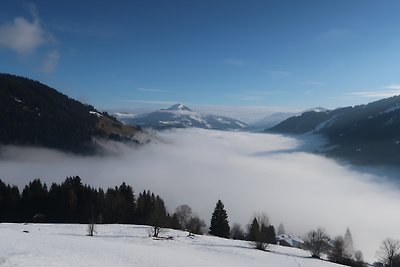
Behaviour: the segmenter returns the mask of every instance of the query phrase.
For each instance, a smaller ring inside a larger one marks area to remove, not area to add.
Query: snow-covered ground
[[[269,248],[270,252],[265,252],[254,249],[245,241],[230,240],[207,236],[187,237],[187,233],[182,231],[168,230],[162,233],[162,236],[172,236],[173,240],[156,240],[148,236],[149,230],[148,226],[125,225],[97,225],[97,234],[93,237],[86,236],[87,225],[53,224],[0,224],[0,266],[39,266],[43,267],[72,266],[94,266],[98,267],[129,266],[151,267],[156,266],[170,267],[191,266],[197,267],[204,266],[242,266],[305,267],[327,267],[341,266],[335,264],[311,258],[309,253],[302,250],[271,245]]]

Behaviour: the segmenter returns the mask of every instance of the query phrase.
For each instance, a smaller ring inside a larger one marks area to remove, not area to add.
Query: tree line
[[[18,187],[7,184],[0,180],[0,222],[33,222],[38,221],[56,223],[110,223],[133,224],[150,224],[154,221],[159,220],[163,226],[168,226],[173,223],[173,218],[167,213],[163,199],[159,196],[149,191],[142,191],[136,198],[133,188],[129,185],[123,183],[119,186],[105,190],[101,188],[97,189],[82,183],[80,176],[66,178],[61,184],[54,183],[49,187],[39,179],[35,179],[23,188],[22,192],[19,191]]]

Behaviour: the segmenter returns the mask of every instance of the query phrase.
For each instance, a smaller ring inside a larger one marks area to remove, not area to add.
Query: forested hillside
[[[39,146],[81,153],[90,153],[94,151],[96,147],[92,137],[97,137],[117,139],[133,139],[139,128],[131,126],[125,126],[117,120],[106,113],[100,113],[93,106],[81,103],[39,82],[22,77],[6,74],[0,74],[0,143],[5,144],[26,145]]]

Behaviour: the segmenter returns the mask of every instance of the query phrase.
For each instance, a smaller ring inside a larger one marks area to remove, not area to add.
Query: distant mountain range
[[[138,127],[124,125],[115,118],[105,113],[100,112],[90,105],[83,104],[39,82],[22,77],[6,74],[0,74],[0,144],[24,145],[45,147],[80,153],[91,153],[99,149],[99,140],[128,140],[139,142],[139,137],[142,133]]]
[[[247,129],[253,131],[262,131],[270,128],[291,117],[302,114],[302,113],[311,111],[320,112],[328,111],[327,109],[320,107],[316,107],[318,108],[311,108],[299,113],[287,112],[279,112],[273,113],[259,120],[252,123],[249,123]]]
[[[176,104],[166,109],[161,109],[153,112],[131,116],[129,114],[115,113],[115,116],[126,124],[135,125],[157,129],[182,128],[188,128],[190,127],[207,129],[228,130],[241,130],[247,127],[246,123],[238,120],[223,116],[208,114],[204,114],[194,111],[187,107],[181,104]]]
[[[400,164],[400,96],[395,96],[390,98],[384,99],[364,105],[340,108],[333,110],[329,110],[318,112],[312,111],[303,113],[289,118],[266,131],[271,132],[291,134],[301,134],[308,133],[319,134],[327,138],[330,142],[329,147],[326,152],[327,154],[341,157],[357,163],[390,164]]]
[[[292,113],[278,112],[269,115],[257,121],[248,124],[248,128],[249,130],[260,131],[270,128],[291,117],[296,115],[298,113]]]

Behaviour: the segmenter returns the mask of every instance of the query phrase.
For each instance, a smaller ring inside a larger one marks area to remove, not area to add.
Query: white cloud
[[[58,50],[54,50],[50,52],[45,56],[41,70],[46,73],[50,73],[53,72],[56,68],[58,64],[60,56]]]
[[[346,228],[350,226],[356,249],[361,249],[368,260],[373,259],[381,241],[387,237],[400,239],[398,228],[400,221],[398,206],[400,202],[399,188],[384,180],[389,171],[386,167],[380,175],[372,175],[323,157],[299,151],[303,141],[276,135],[224,132],[190,129],[162,132],[159,143],[151,143],[137,149],[122,147],[120,155],[91,157],[76,157],[58,152],[36,149],[13,149],[9,147],[1,149],[0,177],[6,182],[23,186],[31,179],[40,177],[48,183],[63,181],[67,176],[80,175],[84,182],[96,186],[108,187],[117,185],[124,181],[133,186],[136,192],[149,189],[161,195],[165,200],[171,212],[180,204],[187,203],[208,223],[216,201],[222,198],[228,213],[230,223],[238,222],[244,225],[248,223],[254,212],[263,211],[267,213],[272,223],[276,226],[283,222],[287,231],[301,235],[313,228],[322,226],[332,235],[344,234]],[[392,177],[396,177],[397,169]]]
[[[322,81],[307,78],[301,74],[296,73],[294,72],[282,70],[267,70],[266,73],[269,77],[276,79],[292,79],[297,85],[301,85],[316,86],[318,87],[326,85],[326,83]]]
[[[143,88],[137,88],[138,91],[147,92],[166,92],[163,90],[159,89]]]
[[[396,84],[395,83],[391,84],[385,87],[386,89],[390,89],[395,90],[398,92],[400,91],[400,84]]]
[[[13,22],[0,25],[0,46],[14,51],[21,54],[28,54],[33,52],[39,47],[46,44],[50,43],[54,41],[52,35],[44,30],[40,23],[37,11],[35,7],[31,5],[31,13],[33,17],[32,22],[22,17],[16,17]]]
[[[209,113],[226,116],[233,118],[235,118],[247,123],[251,123],[259,120],[267,116],[277,112],[285,112],[296,113],[301,111],[304,109],[297,109],[292,107],[278,106],[234,106],[212,105],[193,105],[194,109],[205,113]]]
[[[243,91],[236,93],[226,95],[227,98],[232,99],[236,99],[244,101],[255,101],[262,100],[272,95],[280,94],[279,93],[279,91],[269,91],[267,90],[263,91],[249,90],[245,90],[247,91]]]
[[[360,98],[384,98],[391,97],[396,95],[400,95],[400,84],[391,84],[389,85],[384,87],[380,90],[370,91],[362,91],[352,92],[345,94],[343,98],[347,99]]]
[[[314,38],[314,41],[321,42],[327,42],[331,43],[332,42],[347,41],[357,36],[356,35],[355,33],[349,30],[344,29],[334,28],[321,33]]]
[[[150,100],[134,100],[130,99],[132,100],[123,100],[123,102],[135,103],[142,104],[159,105],[173,105],[178,103],[182,103],[182,101],[168,101]]]
[[[242,60],[234,58],[230,58],[225,60],[224,59],[224,64],[238,67],[240,66],[247,65],[248,63]]]
[[[267,70],[266,73],[273,78],[285,78],[290,76],[294,76],[295,74],[289,71],[279,70]]]

